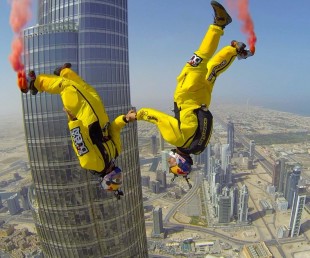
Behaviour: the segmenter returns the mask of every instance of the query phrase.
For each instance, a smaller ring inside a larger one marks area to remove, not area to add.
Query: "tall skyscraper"
[[[159,131],[158,137],[159,137],[160,151],[164,151],[165,149],[165,143],[164,139]]]
[[[238,203],[239,199],[238,198],[239,194],[239,190],[237,185],[234,186],[230,188],[231,205],[231,212],[230,216],[234,219],[237,219],[238,217]]]
[[[288,179],[287,189],[286,194],[286,199],[288,202],[288,208],[292,207],[293,202],[294,194],[297,188],[298,183],[300,179],[301,173],[301,169],[299,166],[295,166],[293,170]]]
[[[160,171],[156,171],[156,180],[160,182],[161,186],[161,188],[162,186],[165,190],[167,186],[166,173],[167,172],[162,171],[158,170]]]
[[[223,173],[223,179],[225,183],[231,183],[229,182],[231,178],[231,176],[230,178],[231,168],[230,164],[231,160],[230,149],[230,145],[228,144],[223,144],[221,150],[221,166]]]
[[[290,235],[291,237],[295,237],[299,235],[301,223],[302,213],[304,208],[307,195],[306,194],[306,187],[304,186],[297,186],[297,187],[294,193],[293,205],[292,208],[289,229],[290,227]]]
[[[228,223],[230,222],[231,204],[231,197],[229,196],[219,196],[218,199],[218,210],[219,208],[218,215],[218,219],[219,223]]]
[[[7,199],[7,202],[8,208],[10,215],[14,215],[20,212],[21,210],[20,204],[19,203],[18,196],[19,195],[15,194],[11,196]]]
[[[255,141],[254,140],[250,140],[249,155],[252,159],[253,158],[255,154]]]
[[[164,232],[163,224],[162,213],[162,208],[157,206],[157,207],[154,208],[153,213],[153,230],[152,235],[156,237],[157,237],[161,236]]]
[[[201,155],[203,155],[204,167],[204,169],[205,173],[204,174],[205,178],[208,178],[211,173],[211,144],[208,144],[208,145]]]
[[[26,210],[30,210],[30,207],[28,195],[28,187],[22,187],[20,191],[19,192],[21,200],[22,206],[23,209]]]
[[[240,191],[239,198],[239,208],[238,221],[241,222],[247,222],[248,220],[248,202],[249,196],[248,189],[246,185],[243,185]]]
[[[215,203],[217,199],[217,194],[216,185],[221,188],[222,180],[222,175],[220,165],[216,165],[212,172],[211,179],[209,185],[210,183],[210,191],[212,199],[212,203]]]
[[[37,231],[45,257],[148,257],[139,167],[139,159],[137,141],[137,128],[134,122],[122,130],[123,151],[116,163],[122,168],[124,176],[123,190],[125,194],[118,202],[112,194],[101,190],[95,177],[81,168],[72,148],[67,125],[67,118],[62,109],[60,96],[42,93],[35,96],[28,94],[22,96],[26,139],[33,179],[32,196],[32,205]],[[66,62],[72,63],[72,67],[83,79],[96,88],[104,103],[111,121],[119,114],[124,114],[131,108],[130,97],[128,50],[128,29],[127,0],[108,1],[88,0],[51,1],[38,0],[38,25],[24,30],[24,60],[26,71],[33,68],[36,73],[52,73],[55,68]]]
[[[169,157],[169,151],[167,150],[163,151],[161,151],[161,159],[162,171],[166,172],[167,174],[169,171],[169,165],[167,161]]]
[[[157,139],[156,135],[152,135],[151,138],[151,152],[153,156],[156,156],[157,154],[158,148]]]
[[[230,162],[230,148],[229,144],[223,144],[221,148],[221,166],[224,173],[225,175],[227,167]]]
[[[234,147],[234,123],[232,121],[228,121],[227,126],[227,144],[229,144],[230,148],[230,156],[233,157]]]
[[[272,185],[274,185],[276,189],[277,192],[281,192],[283,193],[284,180],[285,170],[285,164],[286,160],[283,158],[279,158],[281,159],[276,160],[274,165],[272,177]]]

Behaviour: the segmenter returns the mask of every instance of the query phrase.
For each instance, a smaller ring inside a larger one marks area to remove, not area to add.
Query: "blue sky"
[[[245,104],[248,99],[250,104],[277,108],[282,110],[302,113],[310,115],[310,92],[309,77],[310,71],[308,63],[310,56],[310,35],[309,31],[310,23],[310,0],[293,1],[284,0],[249,0],[249,6],[255,28],[257,39],[255,56],[241,61],[237,60],[227,71],[218,78],[214,88],[212,105],[224,101],[228,101]],[[186,62],[199,45],[209,25],[213,20],[213,11],[210,5],[210,1],[202,0],[158,0],[154,1],[138,0],[128,0],[129,32],[129,51],[131,94],[131,100],[133,105],[138,107],[147,106],[160,108],[164,110],[172,106],[174,90],[177,76]],[[9,26],[9,18],[10,8],[8,1],[2,0],[0,5],[1,14],[0,19],[2,25],[0,29],[2,41],[0,51],[1,55],[0,86],[1,91],[0,98],[1,107],[0,115],[11,113],[21,113],[21,103],[20,94],[16,84],[16,75],[13,71],[8,60],[13,34]],[[224,35],[221,40],[219,48],[229,44],[232,39],[246,42],[246,36],[241,31],[241,25],[235,13],[230,12],[233,19],[232,23],[226,27]],[[223,5],[227,7],[227,1],[219,1]],[[34,19],[28,26],[36,24]]]

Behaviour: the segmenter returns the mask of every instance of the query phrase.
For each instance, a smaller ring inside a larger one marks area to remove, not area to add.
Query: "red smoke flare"
[[[254,30],[254,25],[253,21],[249,12],[249,1],[247,0],[237,0],[237,7],[235,1],[230,0],[229,4],[238,9],[238,19],[242,21],[242,30],[247,36],[247,42],[249,46],[250,51],[253,53],[255,52],[255,46],[257,39]]]
[[[24,65],[22,62],[21,57],[23,50],[23,42],[21,34],[22,30],[27,23],[31,18],[31,4],[32,0],[11,0],[11,5],[12,7],[10,17],[10,24],[12,29],[15,34],[11,47],[12,47],[12,51],[9,56],[9,60],[11,64],[13,69],[17,72],[18,78],[18,85],[22,91],[26,91],[27,87],[26,79],[24,69]]]

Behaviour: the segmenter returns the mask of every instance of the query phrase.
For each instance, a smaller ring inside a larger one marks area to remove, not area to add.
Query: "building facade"
[[[241,222],[247,222],[248,220],[248,204],[249,196],[248,189],[246,185],[243,185],[241,189],[240,188],[239,199],[239,204],[238,221]]]
[[[157,139],[156,135],[152,135],[151,138],[151,152],[153,156],[156,156],[158,151],[158,146]]]
[[[228,121],[227,126],[227,144],[229,144],[230,148],[230,153],[231,157],[233,157],[234,149],[234,123],[232,121]]]
[[[289,226],[290,230],[290,236],[292,237],[296,237],[299,235],[300,231],[302,215],[305,205],[307,195],[306,194],[306,187],[304,186],[298,186],[295,191],[294,194],[293,204],[291,213],[290,224]]]
[[[250,140],[249,152],[249,156],[252,158],[254,158],[255,152],[255,141],[254,140]]]
[[[42,93],[35,96],[28,94],[22,96],[25,132],[34,186],[30,190],[31,202],[37,230],[44,255],[50,257],[147,257],[147,248],[143,208],[137,139],[137,128],[135,123],[126,126],[122,131],[123,150],[116,164],[122,168],[124,179],[123,190],[125,194],[118,202],[113,194],[100,190],[96,177],[81,168],[72,148],[67,123],[67,118],[63,111],[60,96]],[[128,21],[126,0],[78,0],[58,1],[38,0],[38,25],[24,30],[24,62],[26,71],[33,68],[36,73],[53,73],[54,69],[66,62],[72,63],[72,69],[97,90],[103,101],[111,121],[120,114],[125,114],[131,108],[130,97],[128,50]]]
[[[163,236],[161,235],[164,234],[163,220],[162,217],[162,208],[157,206],[157,207],[154,208],[153,213],[153,229],[152,236],[157,237]]]
[[[288,208],[292,207],[293,203],[294,194],[297,188],[297,186],[301,176],[301,169],[299,166],[295,166],[293,170],[288,179],[287,189],[286,194],[286,199],[288,202]]]
[[[284,183],[285,167],[285,163],[287,161],[283,158],[279,158],[281,159],[276,160],[273,168],[272,179],[272,185],[274,185],[276,189],[277,192],[284,192],[284,187],[283,189]]]
[[[229,196],[219,196],[218,199],[218,222],[221,223],[229,223],[230,221],[231,215],[230,217],[231,211],[231,197]]]

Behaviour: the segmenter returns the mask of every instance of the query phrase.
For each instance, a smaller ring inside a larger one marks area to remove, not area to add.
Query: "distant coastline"
[[[266,106],[266,108],[272,109],[277,111],[284,112],[292,113],[298,115],[306,117],[310,117],[310,113],[309,106],[307,107],[301,107],[297,105],[293,105],[290,107],[288,106],[282,107]]]

